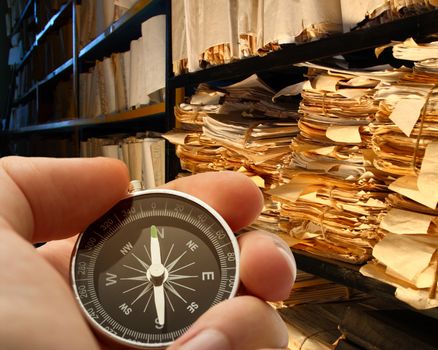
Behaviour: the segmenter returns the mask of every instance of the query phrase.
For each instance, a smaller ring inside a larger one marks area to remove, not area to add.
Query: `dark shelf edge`
[[[56,14],[54,14],[46,24],[42,30],[36,35],[36,42],[37,42],[43,39],[45,35],[49,32],[51,28],[56,26],[57,25],[59,20],[61,20],[63,15],[65,15],[67,10],[71,9],[72,4],[72,0],[70,0],[63,4]]]
[[[299,269],[347,286],[375,296],[394,299],[395,287],[390,285],[362,275],[359,271],[360,266],[327,259],[305,252],[292,249],[297,265]]]
[[[67,3],[63,4],[58,12],[54,15],[50,19],[45,26],[36,36],[34,41],[31,46],[26,53],[21,61],[18,65],[17,70],[21,70],[37,46],[39,41],[43,40],[45,35],[51,30],[51,28],[56,26],[58,21],[66,12],[72,5],[72,0],[69,0]]]
[[[60,66],[59,67],[55,69],[44,78],[38,82],[38,86],[41,86],[47,83],[52,80],[56,77],[60,75],[69,69],[72,68],[73,64],[73,58],[70,58]]]
[[[191,73],[184,74],[171,78],[169,82],[170,87],[174,88],[198,84],[202,82],[215,81],[241,77],[263,71],[289,67],[296,63],[334,56],[376,47],[383,45],[395,40],[404,40],[409,37],[421,37],[438,32],[438,9],[429,12],[397,20],[368,28],[345,33],[307,43],[286,45],[281,50],[270,53],[263,57],[251,57],[228,64],[222,65]]]
[[[11,33],[11,36],[18,32],[18,30],[27,14],[34,0],[28,0],[17,21],[15,24]]]
[[[74,128],[84,128],[113,123],[134,121],[134,120],[138,121],[151,118],[160,117],[165,113],[165,108],[164,103],[155,104],[147,106],[134,110],[91,118],[74,119],[51,122],[27,126],[14,130],[9,130],[8,134],[25,134],[44,131],[50,132],[51,131],[67,131]]]
[[[18,105],[26,101],[29,97],[35,93],[37,89],[38,83],[34,83],[31,88],[25,93],[13,101],[12,104],[14,106]]]
[[[94,39],[82,48],[79,53],[78,58],[81,60],[92,60],[101,58],[93,52],[96,50],[106,42],[112,40],[112,38],[122,32],[126,26],[130,25],[134,19],[138,16],[142,14],[142,12],[151,9],[151,13],[153,13],[155,5],[159,4],[162,0],[141,0],[134,4],[123,16],[113,23]]]

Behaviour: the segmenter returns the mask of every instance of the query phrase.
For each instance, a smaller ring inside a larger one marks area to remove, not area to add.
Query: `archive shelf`
[[[67,131],[68,129],[92,127],[104,124],[126,122],[136,119],[144,121],[147,121],[147,118],[163,116],[165,112],[165,107],[164,103],[154,104],[123,112],[99,116],[94,118],[87,118],[71,119],[33,125],[23,127],[17,130],[12,130],[11,133],[21,134],[45,131],[46,132]]]
[[[72,5],[73,1],[69,0],[69,1],[62,5],[58,11],[48,22],[44,27],[36,36],[35,40],[29,49],[25,54],[22,59],[17,69],[21,70],[24,65],[32,54],[33,52],[39,44],[39,42],[42,42],[49,32],[57,29],[57,28],[67,17],[71,16]]]
[[[404,40],[409,37],[421,38],[438,32],[438,9],[426,13],[401,19],[371,27],[332,36],[307,43],[283,45],[280,50],[270,53],[263,57],[252,57],[233,62],[225,65],[216,66],[195,72],[178,75],[169,80],[169,85],[174,88],[197,84],[204,82],[240,78],[255,73],[283,69],[291,69],[293,64],[355,52],[377,47],[395,40]]]
[[[36,92],[38,88],[55,80],[65,73],[73,72],[76,74],[83,69],[94,64],[94,61],[114,52],[119,52],[129,48],[129,42],[139,37],[141,32],[140,26],[142,21],[157,14],[166,14],[167,18],[166,99],[164,103],[144,107],[134,110],[88,119],[75,119],[55,121],[47,123],[27,126],[8,132],[15,136],[34,134],[41,132],[49,133],[66,132],[81,130],[118,123],[118,125],[135,120],[147,122],[158,117],[161,121],[160,129],[170,130],[175,122],[172,114],[179,88],[192,87],[200,83],[242,78],[255,73],[259,73],[293,69],[293,64],[305,61],[313,61],[338,55],[357,52],[374,48],[388,43],[394,40],[403,40],[409,37],[420,39],[428,35],[438,33],[438,10],[355,31],[349,32],[302,44],[284,45],[281,50],[269,54],[263,57],[253,57],[191,73],[183,74],[175,77],[170,74],[172,68],[170,18],[171,9],[169,0],[140,0],[135,6],[92,41],[76,52],[76,56],[69,60],[42,79],[16,102],[22,102]],[[362,276],[358,266],[321,258],[301,251],[294,251],[298,265],[301,269],[359,290],[382,297],[393,298],[394,288],[379,281]],[[69,11],[64,7],[62,14],[58,13],[38,35],[37,40],[41,40]],[[177,162],[175,154],[168,153],[166,160],[168,167],[166,176],[168,180],[174,178],[178,169],[174,166]],[[20,18],[22,20],[31,7],[33,0],[29,0]],[[72,7],[77,1],[70,1]]]
[[[29,14],[34,4],[34,0],[28,0],[25,5],[18,19],[13,28],[12,33],[16,33],[18,31],[24,20]]]
[[[140,0],[119,19],[112,24],[102,33],[81,49],[78,55],[78,60],[82,62],[98,60],[114,52],[120,52],[129,49],[130,41],[138,38],[141,34],[141,23],[147,19],[155,15],[164,14],[163,2],[160,0]]]
[[[13,106],[23,103],[36,96],[44,86],[54,82],[68,74],[72,74],[75,86],[74,90],[78,89],[77,81],[79,73],[92,66],[96,61],[115,52],[121,52],[129,49],[130,41],[139,38],[141,34],[141,23],[150,17],[160,14],[165,14],[166,8],[164,0],[139,0],[122,16],[94,39],[81,49],[75,48],[73,56],[33,85],[29,90],[12,102]],[[162,103],[88,119],[81,118],[77,115],[75,119],[63,120],[25,126],[8,132],[12,135],[26,134],[43,131],[47,132],[64,130],[76,128],[85,128],[110,123],[128,121],[138,118],[147,120],[150,116],[164,114],[165,104]],[[37,35],[35,40],[31,47],[26,53],[16,70],[21,70],[26,62],[33,53],[38,44],[43,41],[48,33],[57,29],[66,19],[74,17],[76,4],[80,1],[70,0],[62,5],[58,12],[54,14],[44,27]],[[77,33],[73,32],[73,45],[77,47]],[[30,0],[27,4],[30,8],[34,0]]]
[[[423,39],[429,35],[438,33],[438,9],[424,13],[363,29],[335,35],[307,43],[283,45],[281,49],[261,57],[252,57],[243,59],[227,64],[212,67],[191,73],[187,73],[172,77],[168,80],[168,86],[175,91],[191,88],[200,83],[204,83],[226,81],[244,78],[256,73],[272,73],[276,75],[299,69],[292,64],[310,61],[323,60],[334,56],[360,52],[378,47],[394,41],[402,41],[410,37],[419,40]],[[359,271],[361,266],[323,258],[300,250],[292,249],[298,265],[301,270],[305,271],[375,296],[387,298],[407,307],[409,306],[399,301],[394,296],[395,288],[390,285],[362,275]],[[433,309],[421,312],[438,319],[438,310]]]

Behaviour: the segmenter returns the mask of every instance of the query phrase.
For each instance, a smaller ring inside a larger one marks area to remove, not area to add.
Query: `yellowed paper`
[[[315,90],[330,92],[336,92],[337,90],[337,85],[340,80],[342,80],[343,79],[338,77],[322,74],[318,76],[312,81],[312,85]]]
[[[417,186],[417,176],[404,176],[399,178],[389,185],[389,189],[400,194],[405,196],[411,199],[432,209],[436,209],[438,198],[430,195],[430,193],[424,193],[419,190]]]
[[[273,196],[279,197],[291,202],[295,202],[309,185],[308,183],[290,183],[270,190],[266,192]]]
[[[418,98],[414,99],[402,99],[398,101],[393,110],[390,116],[390,118],[400,129],[405,135],[409,137],[411,133],[421,114],[421,111],[425,103],[425,98]]]
[[[408,281],[414,284],[416,279],[429,265],[438,243],[438,238],[428,236],[424,235],[418,236],[399,235],[395,234],[387,233],[384,238],[375,245],[373,249],[373,256],[379,261],[394,271]]]
[[[418,177],[417,185],[419,189],[422,193],[426,193],[432,198],[436,201],[438,201],[438,142],[433,142],[427,145],[421,167],[420,173]]]
[[[433,308],[438,306],[438,299],[429,299],[429,289],[417,290],[410,288],[405,288],[399,287],[396,291],[395,296],[400,300],[401,300],[415,308],[421,310]]]
[[[427,234],[430,224],[434,217],[429,215],[421,214],[415,212],[392,208],[384,217],[380,223],[380,227],[390,232],[398,234]]]
[[[347,143],[361,143],[362,141],[359,129],[360,126],[342,125],[332,125],[327,128],[326,133],[326,137],[333,141]]]
[[[140,64],[144,65],[144,77],[142,77],[145,81],[144,86],[145,84],[144,92],[146,96],[160,89],[164,88],[165,84],[166,40],[166,15],[158,15],[150,18],[141,24],[142,37],[142,49],[143,57],[147,57],[148,64],[144,64],[144,61],[140,60]]]

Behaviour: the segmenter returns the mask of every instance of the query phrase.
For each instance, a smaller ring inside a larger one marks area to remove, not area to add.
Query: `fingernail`
[[[229,342],[226,336],[222,332],[212,329],[204,330],[178,348],[180,350],[226,350],[231,349]]]
[[[293,277],[293,280],[295,280],[296,274],[296,263],[294,258],[291,252],[284,249],[284,247],[277,244],[277,247],[287,262],[289,266],[291,273]]]

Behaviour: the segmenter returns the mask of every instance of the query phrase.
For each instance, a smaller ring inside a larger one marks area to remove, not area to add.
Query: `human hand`
[[[105,158],[85,159],[66,159],[24,158],[13,157],[0,159],[0,276],[0,349],[98,349],[103,347],[94,336],[80,312],[68,283],[68,275],[70,256],[76,239],[75,235],[116,203],[126,193],[129,182],[126,167],[120,162]],[[186,349],[221,350],[234,349],[285,348],[287,343],[287,335],[283,323],[274,310],[261,300],[280,300],[288,295],[295,276],[295,265],[290,251],[280,240],[269,234],[260,232],[250,232],[239,237],[241,252],[241,275],[242,293],[246,294],[221,303],[208,311],[181,337],[168,350]],[[218,211],[235,231],[244,227],[256,218],[262,206],[262,198],[258,189],[243,175],[229,172],[201,174],[173,181],[163,186],[194,195],[207,203]],[[50,242],[38,249],[33,248],[30,242]]]

